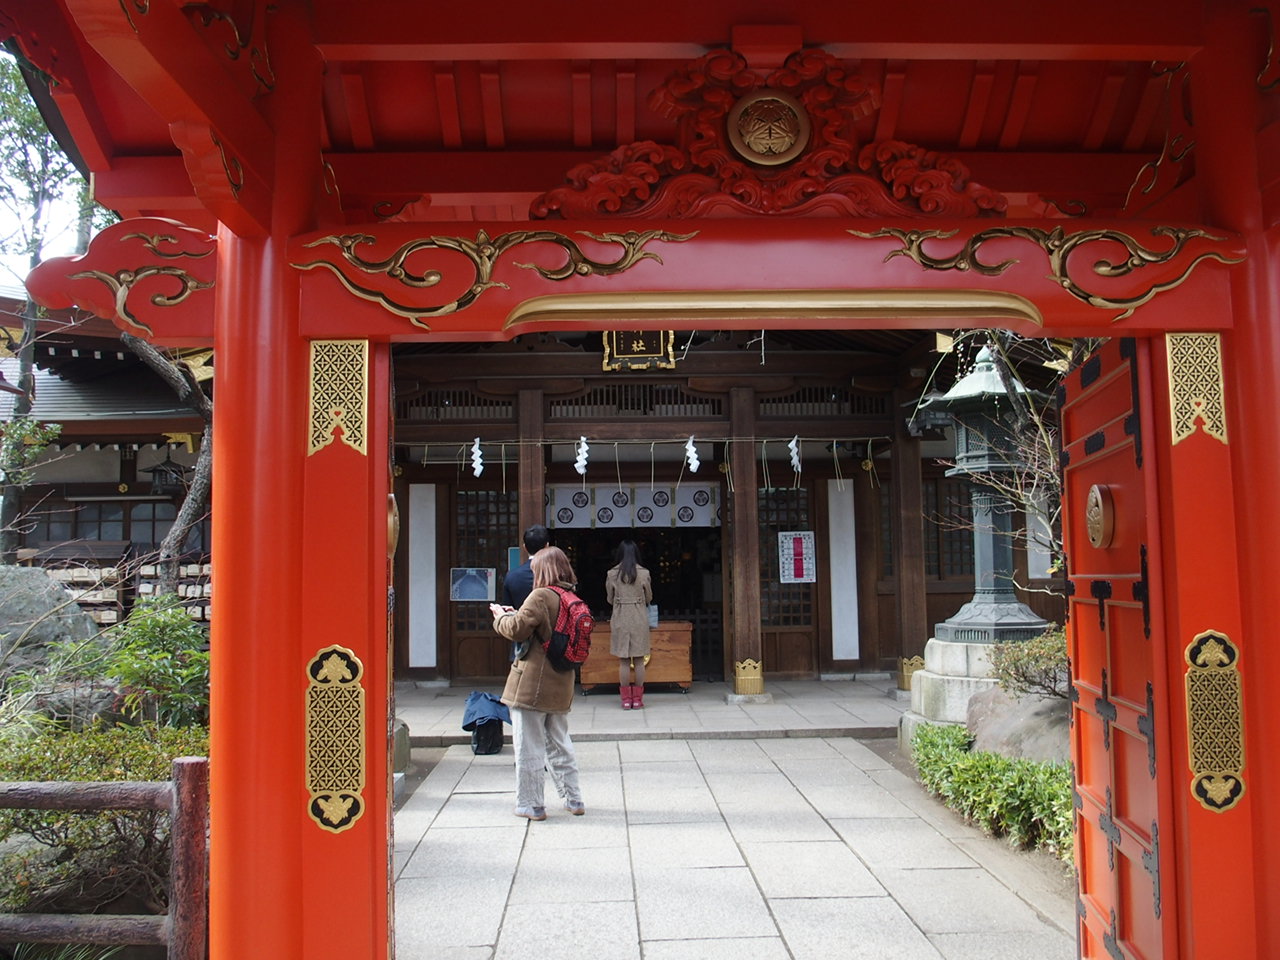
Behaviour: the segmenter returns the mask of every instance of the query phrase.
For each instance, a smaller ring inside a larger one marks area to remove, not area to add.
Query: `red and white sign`
[[[780,583],[809,583],[816,582],[815,537],[812,531],[778,532]]]

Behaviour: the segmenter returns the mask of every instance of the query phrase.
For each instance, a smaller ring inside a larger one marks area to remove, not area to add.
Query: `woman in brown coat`
[[[512,663],[501,700],[511,709],[516,763],[516,816],[545,821],[544,771],[548,769],[566,810],[577,817],[584,813],[575,754],[568,730],[567,716],[573,701],[575,676],[573,671],[557,671],[549,662],[542,646],[542,638],[550,638],[561,600],[550,584],[571,590],[577,579],[565,554],[558,547],[545,547],[530,559],[534,588],[518,610],[490,603],[496,632],[520,645],[517,657]]]
[[[608,570],[606,584],[607,601],[612,605],[610,652],[619,659],[619,680],[622,709],[642,708],[645,661],[649,654],[651,645],[648,605],[652,602],[651,573],[639,563],[639,550],[634,541],[626,540],[618,548],[618,564]],[[630,682],[632,665],[635,673],[635,683]]]

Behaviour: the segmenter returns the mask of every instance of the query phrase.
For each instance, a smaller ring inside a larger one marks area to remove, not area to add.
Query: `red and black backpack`
[[[560,602],[556,619],[550,638],[542,638],[542,645],[553,668],[563,672],[572,670],[588,658],[590,647],[590,636],[596,622],[586,602],[571,591],[555,586],[548,586],[559,596]]]

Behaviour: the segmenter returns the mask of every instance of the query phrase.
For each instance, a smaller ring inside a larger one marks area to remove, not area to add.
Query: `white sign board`
[[[816,583],[815,538],[813,531],[778,532],[778,540],[780,583]]]

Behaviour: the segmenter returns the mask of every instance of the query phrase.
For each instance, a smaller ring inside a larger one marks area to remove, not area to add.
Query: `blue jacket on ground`
[[[494,720],[510,723],[510,715],[508,707],[494,694],[474,690],[468,697],[464,707],[462,730],[473,731],[477,725]]]

